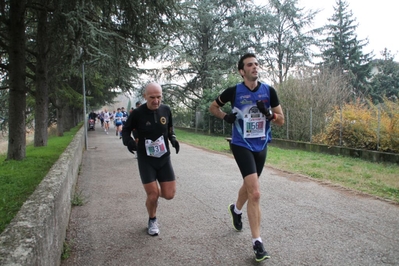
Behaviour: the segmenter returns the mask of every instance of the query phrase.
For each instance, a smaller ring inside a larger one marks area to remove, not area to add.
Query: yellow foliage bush
[[[342,108],[336,107],[327,117],[328,123],[326,129],[321,133],[312,138],[315,142],[332,146],[342,146],[361,149],[375,150],[399,153],[399,105],[397,101],[392,101],[385,99],[384,103],[379,105],[375,105],[370,101],[365,102],[360,100],[350,103],[343,104]]]

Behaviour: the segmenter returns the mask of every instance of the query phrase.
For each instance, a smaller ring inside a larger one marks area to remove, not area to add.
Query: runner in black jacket
[[[169,141],[176,150],[176,155],[179,151],[180,147],[173,130],[172,115],[169,106],[161,104],[162,96],[162,89],[160,85],[155,83],[151,83],[146,86],[144,96],[147,102],[134,110],[129,116],[122,130],[123,143],[131,153],[137,152],[138,165],[141,179],[147,195],[146,205],[149,216],[148,229],[148,234],[153,236],[159,234],[158,223],[156,217],[156,213],[158,198],[162,197],[169,200],[174,197],[176,189],[176,183],[173,168],[171,164],[170,155]],[[135,139],[131,137],[133,131]]]

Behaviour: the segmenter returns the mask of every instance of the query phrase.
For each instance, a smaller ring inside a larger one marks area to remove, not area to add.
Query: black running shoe
[[[270,257],[267,252],[264,248],[263,243],[259,241],[255,241],[255,245],[253,247],[254,252],[256,261],[258,262],[262,261],[266,259],[269,259]]]
[[[235,230],[240,231],[242,230],[242,222],[241,220],[242,214],[237,214],[234,212],[235,206],[235,204],[230,204],[229,207],[229,211],[232,218],[233,228],[234,226]]]

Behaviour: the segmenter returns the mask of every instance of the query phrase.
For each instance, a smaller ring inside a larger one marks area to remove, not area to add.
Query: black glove
[[[263,113],[269,121],[273,119],[274,117],[274,115],[271,109],[272,108],[266,108],[264,103],[262,102],[264,101],[258,100],[256,103],[257,107],[261,113]]]
[[[131,139],[131,141],[130,139],[127,145],[127,149],[129,150],[129,153],[130,151],[133,155],[135,150],[136,152],[137,150],[137,145],[135,140]]]
[[[180,149],[179,142],[177,141],[175,136],[172,136],[170,139],[170,141],[172,145],[176,150],[176,153],[177,155]]]
[[[233,123],[235,122],[236,118],[237,112],[234,113],[226,114],[223,119],[224,120],[228,123],[232,124]]]

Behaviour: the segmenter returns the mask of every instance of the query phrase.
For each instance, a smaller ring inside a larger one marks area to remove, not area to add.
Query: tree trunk
[[[49,104],[48,95],[48,75],[47,62],[48,48],[47,25],[47,11],[45,10],[38,11],[37,43],[38,51],[37,55],[36,74],[36,83],[35,106],[35,125],[34,146],[37,147],[43,146],[47,146],[48,134],[48,108]]]
[[[25,120],[26,98],[26,89],[25,85],[26,75],[25,50],[25,14],[26,0],[10,0],[10,19],[9,34],[10,38],[9,49],[9,72],[10,82],[9,105],[9,130],[7,160],[23,160],[26,156],[26,133]]]
[[[57,136],[63,136],[64,134],[64,116],[63,112],[64,106],[61,102],[61,98],[60,100],[57,96],[56,103],[57,101],[56,107],[57,105]]]
[[[64,119],[64,132],[66,132],[70,130],[70,129],[74,127],[75,119],[76,119],[73,110],[73,108],[69,106],[67,106],[63,108],[63,112],[62,112]]]

